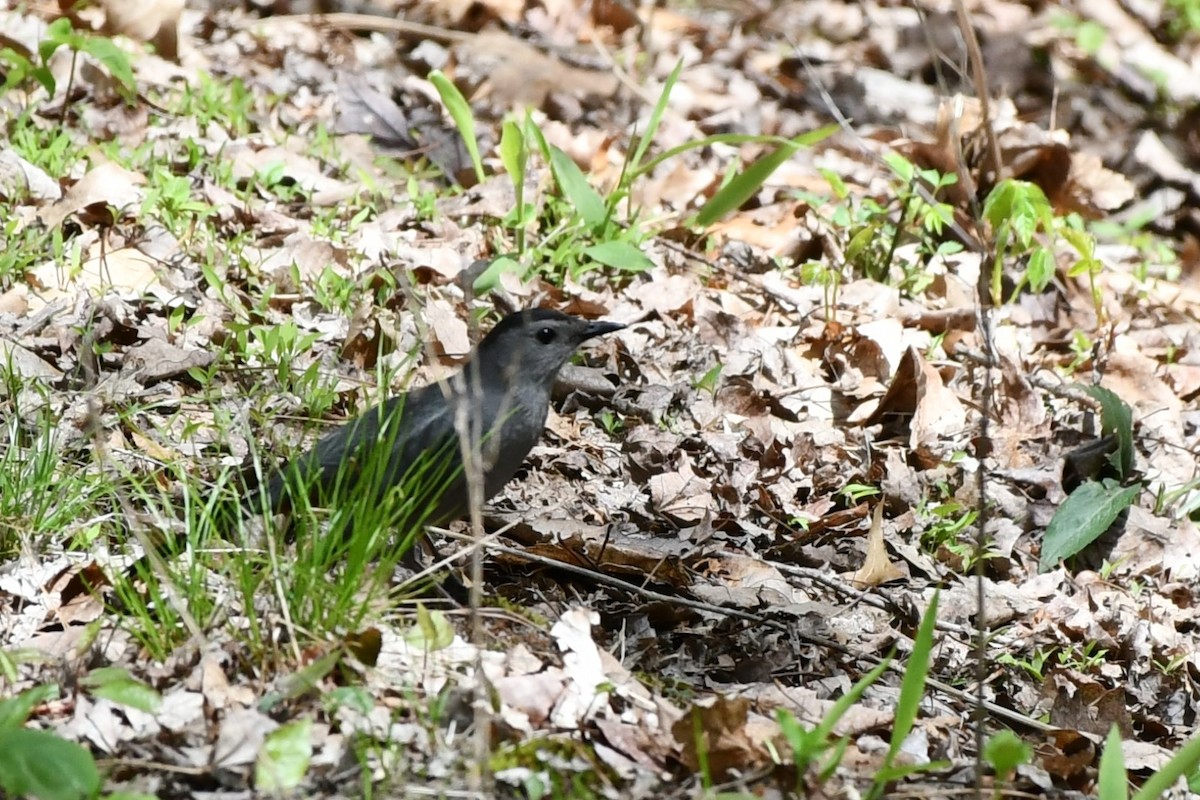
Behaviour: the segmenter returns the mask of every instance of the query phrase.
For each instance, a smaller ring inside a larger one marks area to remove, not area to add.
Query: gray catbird
[[[293,491],[306,491],[319,505],[356,483],[366,483],[372,501],[382,502],[393,487],[403,486],[404,504],[412,507],[410,517],[426,524],[442,524],[465,516],[470,505],[458,430],[471,431],[469,441],[478,442],[483,479],[482,500],[492,497],[512,478],[543,431],[556,375],[580,344],[593,337],[624,328],[622,324],[581,319],[546,309],[532,309],[509,314],[487,334],[460,372],[441,383],[433,383],[386,400],[319,440],[314,447],[270,478],[265,491],[272,511],[289,510]]]

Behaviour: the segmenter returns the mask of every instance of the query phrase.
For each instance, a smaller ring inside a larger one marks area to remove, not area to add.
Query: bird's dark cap
[[[561,322],[571,320],[570,316],[553,309],[535,307],[509,314],[496,324],[487,335],[486,339],[494,341],[504,336],[506,332],[522,326],[533,325],[541,322],[552,321]],[[587,339],[625,328],[625,324],[603,321],[590,321],[582,334],[582,338]]]

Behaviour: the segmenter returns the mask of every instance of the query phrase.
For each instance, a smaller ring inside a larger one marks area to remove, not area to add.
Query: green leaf
[[[1089,481],[1082,484],[1062,503],[1047,527],[1044,538],[1039,569],[1046,571],[1052,568],[1061,560],[1075,555],[1105,532],[1122,511],[1131,506],[1141,489],[1140,485],[1122,487],[1115,481],[1107,480],[1103,482]]]
[[[1097,784],[1099,800],[1128,800],[1127,777],[1123,759],[1121,739],[1117,725],[1113,724],[1106,739],[1099,765]]]
[[[916,173],[916,168],[912,163],[902,155],[894,151],[891,151],[884,154],[882,158],[892,170],[903,182],[908,183],[912,182]]]
[[[499,256],[491,260],[488,266],[473,282],[473,290],[476,296],[481,296],[489,293],[499,286],[501,276],[507,272],[524,272],[524,267],[520,262],[509,256]]]
[[[30,796],[45,800],[79,800],[97,795],[101,787],[101,779],[91,754],[79,744],[65,740],[46,731],[11,728],[0,730],[0,787],[8,796]]]
[[[989,738],[985,745],[983,753],[984,758],[992,767],[998,776],[1007,777],[1011,776],[1018,766],[1029,763],[1032,756],[1032,749],[1010,730],[1004,729]]]
[[[890,667],[893,659],[894,649],[877,665],[852,686],[850,690],[837,699],[813,731],[823,741],[828,738],[840,720],[854,704],[858,702],[863,693]]]
[[[773,136],[724,133],[689,141],[671,148],[655,157],[637,169],[634,175],[650,174],[658,165],[682,153],[694,150],[703,150],[717,144],[739,145],[748,143],[761,144],[773,144],[779,146],[794,145],[800,147],[810,146],[831,136],[840,130],[839,126],[835,123],[789,139]]]
[[[22,692],[15,697],[0,701],[0,730],[18,728],[24,724],[36,706],[58,696],[58,684],[44,684]]]
[[[849,191],[843,179],[837,173],[830,169],[826,168],[819,169],[821,175],[829,184],[834,197],[839,200],[843,200],[849,195]]]
[[[1109,32],[1104,26],[1090,20],[1085,20],[1079,26],[1076,32],[1076,43],[1088,56],[1095,56],[1106,41]]]
[[[933,635],[937,619],[939,592],[935,591],[919,627],[902,681],[889,748],[885,764],[891,767],[914,723],[924,696],[924,688],[932,659]]]
[[[592,245],[584,249],[583,253],[588,257],[606,266],[628,272],[640,272],[653,268],[653,262],[638,248],[624,241],[610,241]]]
[[[1182,777],[1195,772],[1200,762],[1200,737],[1196,737],[1183,746],[1168,762],[1149,778],[1135,794],[1133,800],[1155,800],[1163,795]]]
[[[126,100],[132,100],[137,95],[136,82],[128,55],[122,50],[109,38],[98,36],[93,36],[85,38],[81,50],[90,55],[106,67],[111,75],[121,85]]]
[[[472,163],[477,181],[483,182],[485,175],[479,150],[474,119],[468,102],[455,85],[439,70],[435,70],[428,75],[428,80],[433,84],[462,138]]]
[[[422,604],[418,602],[417,611],[417,625],[410,629],[404,636],[405,641],[412,645],[432,652],[446,648],[453,642],[455,632],[444,613],[436,610],[431,611]]]
[[[526,250],[526,230],[535,217],[534,209],[528,208],[525,196],[525,182],[529,150],[529,146],[523,127],[511,119],[503,122],[499,151],[502,163],[513,185],[515,200],[513,207],[503,220],[503,224],[514,231],[516,240],[516,249],[518,254],[524,254]],[[526,125],[532,125],[527,113]]]
[[[758,191],[774,171],[791,157],[799,148],[798,144],[790,142],[761,157],[742,172],[726,183],[704,206],[695,217],[694,224],[701,227],[707,227],[731,212],[739,208]]]
[[[679,59],[664,84],[658,100],[652,112],[645,129],[639,138],[635,149],[630,161],[630,176],[636,175],[649,146],[656,134],[666,109],[671,92],[682,71],[683,65],[683,60]]]
[[[1130,476],[1133,466],[1133,446],[1132,413],[1129,405],[1109,389],[1099,386],[1084,386],[1079,386],[1101,404],[1101,417],[1102,431],[1104,435],[1115,433],[1118,437],[1119,446],[1115,465],[1122,480]]]
[[[565,198],[572,204],[582,220],[593,233],[598,233],[608,218],[608,212],[602,199],[592,187],[581,170],[567,154],[557,147],[551,145],[549,149],[549,160],[558,185]]]
[[[1025,273],[1031,289],[1037,293],[1041,293],[1054,277],[1055,265],[1053,255],[1047,248],[1037,247],[1029,258]]]
[[[70,19],[66,17],[60,17],[49,24],[38,46],[39,57],[45,65],[57,50],[64,45],[75,47],[82,42],[74,35]]]
[[[846,260],[850,262],[856,262],[879,235],[879,223],[873,222],[862,227],[852,236],[845,249]]]
[[[302,696],[313,690],[329,674],[345,655],[344,649],[338,648],[329,652],[297,671],[288,675],[279,682],[279,690],[263,696],[257,705],[260,711],[267,713],[280,702]]]
[[[255,789],[260,793],[278,794],[296,789],[304,779],[312,757],[311,720],[301,719],[281,726],[266,737],[257,759],[255,774]]]
[[[520,126],[512,120],[507,120],[503,123],[499,148],[500,157],[505,170],[512,180],[517,196],[517,202],[518,206],[522,204],[524,184],[528,154],[528,148]]]
[[[84,677],[81,683],[90,689],[92,695],[148,713],[154,713],[160,708],[162,700],[161,695],[150,686],[135,678],[126,669],[119,667],[107,667],[94,670]]]

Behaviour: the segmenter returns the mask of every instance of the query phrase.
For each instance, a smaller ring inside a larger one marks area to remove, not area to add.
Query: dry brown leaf
[[[130,430],[130,437],[139,452],[164,464],[173,464],[182,460],[178,453],[164,447],[156,441],[142,434],[136,430]]]
[[[429,342],[437,347],[435,352],[457,358],[463,357],[470,352],[472,345],[467,324],[458,314],[450,302],[443,300],[433,300],[426,304],[424,315],[430,336]]]
[[[151,385],[160,381],[186,374],[191,369],[208,367],[217,357],[211,350],[189,350],[175,346],[161,339],[150,339],[127,351],[122,371],[144,385]]]
[[[670,516],[685,525],[698,523],[706,515],[714,510],[715,501],[712,495],[711,482],[700,477],[695,474],[686,455],[680,452],[676,470],[651,476],[649,483],[651,498],[657,511]]]
[[[563,614],[550,630],[563,655],[563,674],[569,682],[568,689],[560,695],[550,716],[552,723],[560,729],[573,730],[607,706],[607,693],[599,688],[607,685],[608,681],[598,649],[592,637],[591,628],[601,620],[596,612],[582,608],[573,608]]]
[[[478,94],[486,95],[493,106],[505,109],[526,106],[541,108],[550,92],[561,92],[575,96],[611,97],[620,85],[612,72],[587,70],[572,66],[541,52],[529,44],[505,33],[488,31],[454,48],[461,66],[470,65],[467,71],[474,72],[485,80]]]
[[[62,197],[62,191],[57,181],[51,178],[45,171],[29,162],[11,149],[0,150],[0,196],[14,200],[26,198],[37,202],[56,201]]]
[[[173,60],[178,57],[178,29],[180,17],[185,5],[185,0],[99,0],[99,5],[105,14],[103,29],[104,33],[125,35],[136,41],[153,43],[158,56]]]
[[[876,586],[890,581],[903,579],[908,577],[890,561],[884,541],[882,525],[883,502],[876,503],[867,537],[866,553],[863,565],[849,578],[854,584],[862,586]]]
[[[234,708],[227,713],[219,720],[219,731],[212,752],[212,765],[225,768],[232,768],[255,763],[266,736],[280,726],[278,722],[254,708]]]
[[[113,162],[104,162],[87,173],[65,193],[59,201],[41,210],[38,216],[42,223],[51,228],[58,226],[66,217],[93,206],[113,207],[119,215],[138,207],[146,196],[142,187],[146,181],[143,175],[127,170]]]
[[[750,713],[749,701],[742,698],[729,698],[718,695],[698,702],[678,721],[672,727],[672,733],[682,750],[681,756],[691,769],[700,769],[700,751],[704,752],[704,761],[715,780],[724,780],[735,771],[742,773],[768,761],[768,752],[765,744],[779,734],[778,726],[759,715]]]
[[[497,694],[506,707],[520,712],[524,719],[514,720],[505,714],[506,720],[519,729],[531,732],[545,724],[555,706],[568,690],[569,680],[562,670],[553,668],[534,674],[505,676],[494,681],[493,686]]]
[[[62,378],[62,372],[26,348],[17,344],[0,338],[0,362],[14,375],[26,380],[37,380],[53,382]]]

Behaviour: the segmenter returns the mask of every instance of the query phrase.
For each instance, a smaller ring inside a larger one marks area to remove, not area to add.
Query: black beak
[[[582,338],[584,340],[626,328],[626,324],[604,321],[590,321],[584,330]]]

